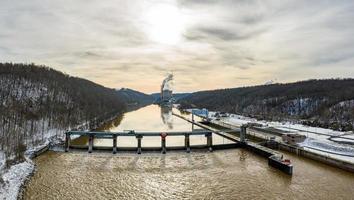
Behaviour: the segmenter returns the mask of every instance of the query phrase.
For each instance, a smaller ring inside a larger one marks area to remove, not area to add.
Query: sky
[[[159,91],[161,83],[168,73],[174,73],[174,87],[175,92],[186,92],[264,84],[270,81],[277,82],[289,82],[317,78],[347,78],[354,77],[354,1],[350,0],[216,0],[35,0],[28,1],[13,0],[0,0],[0,62],[15,62],[34,63],[48,66],[74,76],[82,77],[111,88],[127,87],[148,93]]]

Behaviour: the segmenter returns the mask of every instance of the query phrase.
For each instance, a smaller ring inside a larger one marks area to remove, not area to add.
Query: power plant
[[[173,99],[172,84],[173,78],[173,74],[168,74],[168,75],[163,81],[161,87],[161,104],[172,103]]]

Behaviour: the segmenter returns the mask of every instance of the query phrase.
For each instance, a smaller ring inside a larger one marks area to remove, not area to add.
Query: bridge
[[[244,148],[262,156],[268,159],[268,164],[290,175],[293,173],[293,165],[287,160],[283,160],[283,155],[273,150],[255,143],[246,140],[247,130],[247,126],[242,126],[239,128],[234,128],[233,130],[223,131],[219,130],[187,118],[183,116],[174,113],[172,114],[191,123],[191,124],[202,128],[202,130],[196,130],[188,132],[187,131],[177,132],[137,132],[133,131],[123,132],[110,132],[88,131],[69,131],[65,133],[65,151],[68,152],[72,146],[70,144],[72,136],[84,136],[88,137],[88,152],[92,153],[94,149],[99,149],[99,147],[94,147],[94,138],[103,139],[112,139],[112,147],[107,147],[104,149],[111,149],[113,154],[115,154],[120,150],[132,150],[140,154],[145,150],[156,150],[161,151],[164,155],[169,150],[184,150],[189,154],[192,148],[198,149],[205,148],[211,152],[213,149]],[[134,137],[137,141],[137,147],[117,147],[117,140],[121,137]],[[166,139],[170,137],[174,137],[177,136],[184,136],[184,146],[176,147],[166,147]],[[159,137],[161,141],[161,146],[157,147],[142,147],[142,140],[146,137]],[[206,136],[206,145],[190,145],[190,137],[194,136]],[[223,144],[213,145],[213,134],[219,135],[229,140],[235,142],[230,144]],[[239,138],[234,134],[235,132],[239,133]]]
[[[65,133],[65,151],[68,152],[71,147],[75,147],[70,144],[72,136],[84,136],[88,137],[88,152],[91,153],[95,149],[112,149],[112,153],[115,154],[119,150],[135,150],[139,155],[144,150],[161,150],[162,153],[165,154],[167,150],[180,150],[184,149],[188,153],[193,149],[197,149],[206,148],[210,151],[213,151],[213,149],[219,149],[234,148],[238,146],[238,143],[236,142],[232,144],[221,144],[213,145],[213,136],[212,138],[213,131],[208,131],[202,130],[200,131],[193,131],[189,132],[185,131],[181,132],[137,132],[133,131],[125,132],[109,132],[87,131],[69,131]],[[121,137],[131,137],[136,138],[137,142],[137,147],[117,147],[117,140]],[[161,138],[161,147],[142,147],[142,140],[146,137],[157,137]],[[184,146],[176,147],[167,147],[166,142],[167,138],[177,136],[184,136]],[[93,142],[95,138],[100,139],[112,139],[112,147],[105,148],[103,147],[95,147]],[[190,145],[190,137],[194,136],[206,136],[206,145]]]
[[[293,165],[287,160],[283,160],[283,155],[278,152],[250,141],[246,141],[247,129],[247,124],[240,127],[226,127],[235,130],[240,133],[239,137],[235,136],[233,131],[222,131],[195,121],[192,112],[192,120],[189,119],[179,114],[173,113],[173,115],[191,123],[206,130],[212,131],[214,133],[226,138],[239,144],[239,147],[242,147],[268,159],[268,163],[269,165],[278,169],[292,176],[293,170]]]

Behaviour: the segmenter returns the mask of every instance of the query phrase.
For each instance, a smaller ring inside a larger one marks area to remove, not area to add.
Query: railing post
[[[115,134],[113,134],[113,154],[116,154],[117,152],[117,135]]]
[[[189,153],[190,153],[190,134],[189,133],[185,133],[185,144],[186,152]]]
[[[211,152],[212,150],[212,132],[210,132],[205,135],[207,138],[207,146],[209,151]]]
[[[137,153],[140,154],[141,154],[141,141],[143,136],[141,135],[136,135],[137,141]]]
[[[90,134],[89,137],[89,142],[88,153],[92,153],[93,147],[93,141],[94,137],[93,134]]]
[[[70,134],[71,133],[67,132],[64,134],[66,135],[65,138],[65,152],[68,152],[70,147],[70,141],[71,139]]]
[[[166,133],[162,133],[160,134],[161,138],[161,145],[162,153],[165,154],[166,152],[166,140],[167,134]]]

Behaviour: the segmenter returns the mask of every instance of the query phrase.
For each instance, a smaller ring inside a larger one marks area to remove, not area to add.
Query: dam
[[[354,174],[285,152],[281,152],[285,157],[290,158],[296,168],[292,177],[268,165],[267,159],[243,148],[219,150],[210,152],[206,149],[193,150],[189,153],[182,151],[169,151],[164,155],[160,151],[138,154],[129,152],[119,151],[115,154],[106,151],[94,150],[90,155],[86,148],[82,151],[78,150],[66,152],[49,151],[34,159],[37,169],[33,177],[29,180],[23,193],[24,199],[161,199],[233,199],[237,198],[246,199],[275,199],[284,196],[291,199],[351,199],[354,192]],[[152,131],[167,132],[192,131],[191,124],[180,118],[168,113],[157,105],[150,105],[117,117],[110,123],[102,127],[99,131],[121,132],[134,129],[139,132]],[[147,138],[141,145],[145,147],[161,145],[161,138]],[[184,137],[177,136],[166,141],[171,146],[184,146]],[[128,137],[117,141],[118,146],[124,146],[129,147],[132,142],[136,146],[136,138]],[[191,145],[205,145],[206,139],[204,135],[191,137]],[[94,144],[98,146],[112,146],[112,141],[107,139],[95,139]],[[214,135],[212,144],[229,144],[230,140]],[[72,140],[72,144],[88,145],[88,139],[83,136]],[[189,118],[188,114],[181,114]]]

